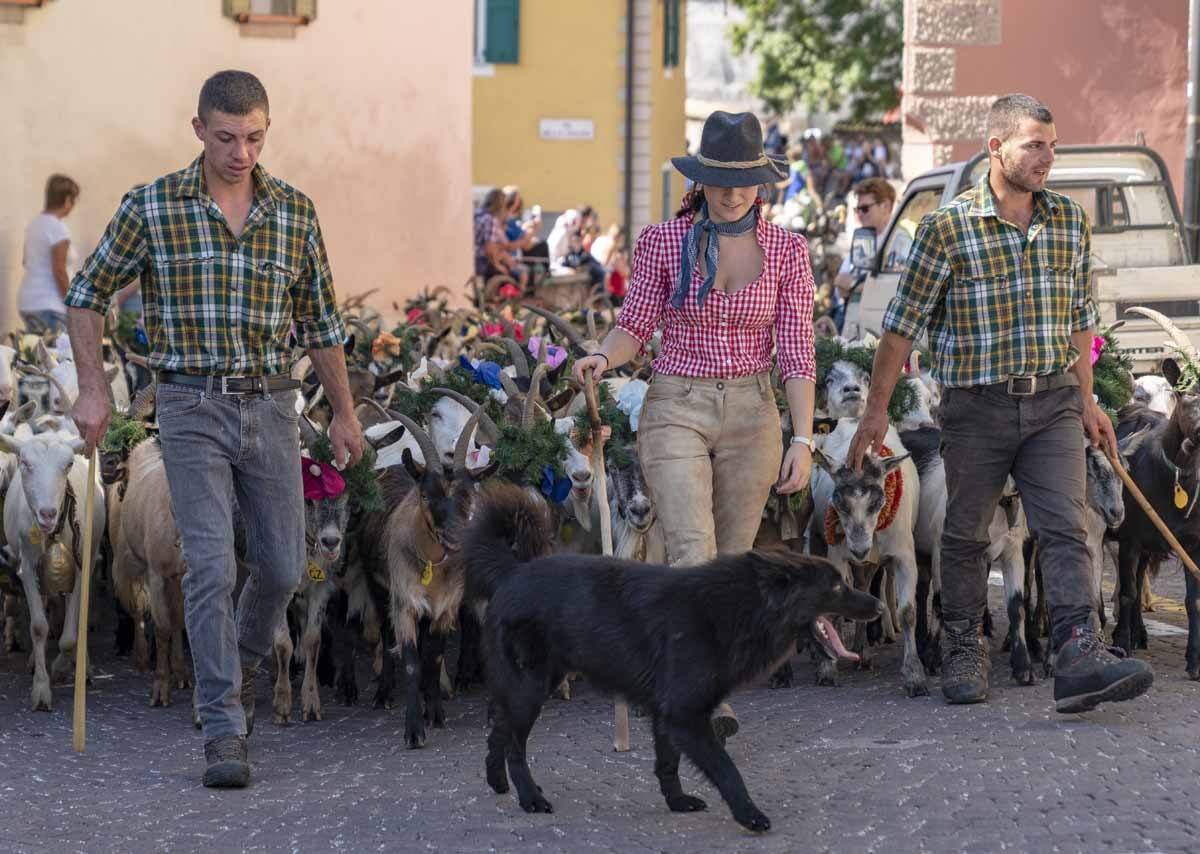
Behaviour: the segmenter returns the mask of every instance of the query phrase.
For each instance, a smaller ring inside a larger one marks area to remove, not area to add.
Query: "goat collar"
[[[903,493],[903,476],[900,468],[895,468],[885,477],[884,488],[885,503],[880,512],[876,526],[876,531],[886,530],[896,518]],[[824,521],[825,539],[827,544],[840,543],[845,537],[838,514],[831,503],[827,508]],[[891,457],[894,453],[885,445],[880,445],[879,457]]]
[[[1172,501],[1176,508],[1184,511],[1184,518],[1189,519],[1193,512],[1200,497],[1200,479],[1198,479],[1193,489],[1190,501],[1188,500],[1187,495],[1180,482],[1183,471],[1168,455],[1166,449],[1162,447],[1162,458],[1167,467],[1172,471],[1174,478]]]

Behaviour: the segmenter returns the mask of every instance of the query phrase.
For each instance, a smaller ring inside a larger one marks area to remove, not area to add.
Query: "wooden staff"
[[[1178,540],[1145,497],[1119,459],[1110,452],[1109,457],[1111,465],[1119,475],[1130,492],[1185,567],[1196,579],[1200,582],[1200,570]]]
[[[584,390],[589,413],[592,431],[591,454],[592,471],[600,509],[600,524],[602,549],[604,556],[613,556],[612,534],[607,491],[606,469],[604,459],[604,435],[593,374],[589,375]],[[619,697],[615,702],[614,713],[614,750],[625,753],[630,750],[629,712],[628,704]]]
[[[84,508],[83,547],[83,563],[76,645],[73,722],[73,747],[78,754],[85,751],[86,732],[86,697],[89,607],[90,599],[90,581],[93,565],[93,533],[98,452],[94,448],[89,459]]]

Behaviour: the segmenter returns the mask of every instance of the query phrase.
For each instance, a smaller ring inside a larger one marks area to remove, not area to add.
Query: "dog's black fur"
[[[818,615],[839,615],[854,619],[874,619],[884,612],[882,604],[870,595],[854,591],[828,561],[788,551],[757,551],[718,559],[696,568],[680,569],[596,556],[530,554],[529,535],[545,530],[548,520],[542,501],[515,487],[498,487],[481,499],[464,541],[469,597],[489,600],[483,627],[487,679],[497,717],[488,741],[486,779],[497,793],[507,792],[510,777],[527,812],[552,812],[552,807],[533,780],[526,759],[526,742],[546,698],[567,672],[580,672],[599,688],[621,696],[652,714],[657,778],[671,811],[704,810],[705,802],[683,792],[678,772],[680,752],[687,755],[718,789],[738,822],[755,832],[768,830],[771,822],[753,803],[737,769],[709,724],[712,711],[738,685],[762,673],[790,653],[801,633],[813,631]]]

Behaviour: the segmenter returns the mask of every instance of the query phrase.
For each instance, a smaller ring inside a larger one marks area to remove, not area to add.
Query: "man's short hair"
[[[79,185],[71,178],[62,174],[53,174],[48,178],[45,188],[45,210],[56,210],[62,207],[67,201],[76,199],[80,192]]]
[[[858,198],[866,194],[872,195],[877,203],[884,202],[894,203],[896,198],[896,192],[894,188],[886,179],[879,177],[871,177],[858,182],[852,189]]]
[[[205,121],[214,110],[236,116],[245,116],[257,109],[261,109],[269,117],[269,103],[267,93],[260,80],[254,75],[248,72],[235,70],[224,70],[216,73],[206,80],[199,95],[198,114],[201,121]]]
[[[1044,124],[1053,123],[1054,119],[1048,107],[1033,97],[1024,94],[1014,93],[999,98],[993,102],[989,111],[987,134],[984,142],[986,151],[988,139],[995,137],[1005,141],[1014,134],[1024,119],[1032,119]]]

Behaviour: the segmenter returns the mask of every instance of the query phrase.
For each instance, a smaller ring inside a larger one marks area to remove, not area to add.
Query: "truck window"
[[[881,272],[894,273],[903,272],[920,219],[940,207],[945,188],[940,186],[918,190],[907,199],[896,216],[886,244],[883,250]]]

